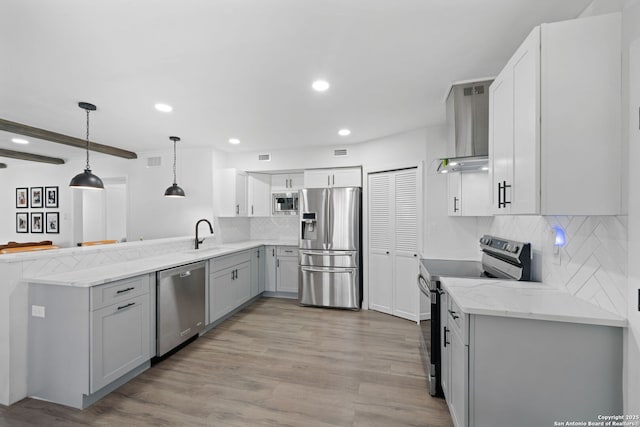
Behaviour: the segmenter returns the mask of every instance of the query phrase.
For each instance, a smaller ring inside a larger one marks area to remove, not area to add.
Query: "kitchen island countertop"
[[[447,277],[442,277],[441,282],[445,290],[462,311],[468,314],[497,316],[588,324],[619,327],[627,327],[627,322],[625,318],[579,298],[565,291],[541,282],[510,281],[493,279],[474,279]]]
[[[230,254],[266,245],[291,246],[298,246],[298,241],[284,241],[250,240],[219,245],[214,247],[204,247],[198,250],[192,249],[143,258],[83,269],[51,274],[45,276],[23,277],[22,282],[63,286],[80,287],[90,287],[100,285],[118,280],[140,275]]]

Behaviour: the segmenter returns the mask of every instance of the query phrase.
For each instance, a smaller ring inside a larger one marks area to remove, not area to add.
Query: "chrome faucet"
[[[201,219],[197,221],[195,228],[195,250],[199,249],[199,245],[204,242],[204,237],[203,239],[199,239],[198,234],[198,227],[201,222],[206,222],[209,226],[211,234],[215,234],[214,233],[213,227],[209,220],[205,219]]]

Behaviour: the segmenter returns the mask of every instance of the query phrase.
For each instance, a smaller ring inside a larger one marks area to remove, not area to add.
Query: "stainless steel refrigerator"
[[[307,189],[300,190],[300,226],[299,253],[300,265],[299,296],[301,304],[306,305],[356,309],[361,308],[362,293],[361,272],[361,189],[356,187],[343,188]]]

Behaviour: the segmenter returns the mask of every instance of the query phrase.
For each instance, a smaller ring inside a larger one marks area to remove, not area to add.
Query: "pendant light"
[[[84,102],[79,102],[78,106],[86,111],[86,168],[83,172],[73,177],[69,185],[74,188],[85,189],[105,189],[102,180],[96,175],[92,174],[89,163],[89,115],[90,111],[94,111],[98,108],[92,104]]]
[[[173,151],[174,155],[173,162],[173,177],[174,177],[172,186],[168,187],[165,192],[164,196],[169,197],[178,198],[185,197],[185,192],[181,187],[177,185],[176,178],[176,142],[180,141],[180,138],[176,136],[170,136],[169,138],[173,143]]]

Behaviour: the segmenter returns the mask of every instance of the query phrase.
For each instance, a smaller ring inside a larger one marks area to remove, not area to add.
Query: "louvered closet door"
[[[395,172],[394,189],[394,201],[393,205],[394,213],[394,222],[393,227],[395,231],[394,251],[395,277],[393,315],[417,321],[420,305],[420,294],[416,284],[419,266],[418,249],[417,186],[417,169]]]
[[[393,258],[392,253],[393,237],[393,175],[389,173],[369,174],[368,187],[368,207],[369,219],[368,223],[369,267],[368,275],[369,289],[369,308],[379,311],[392,315],[393,297]]]

